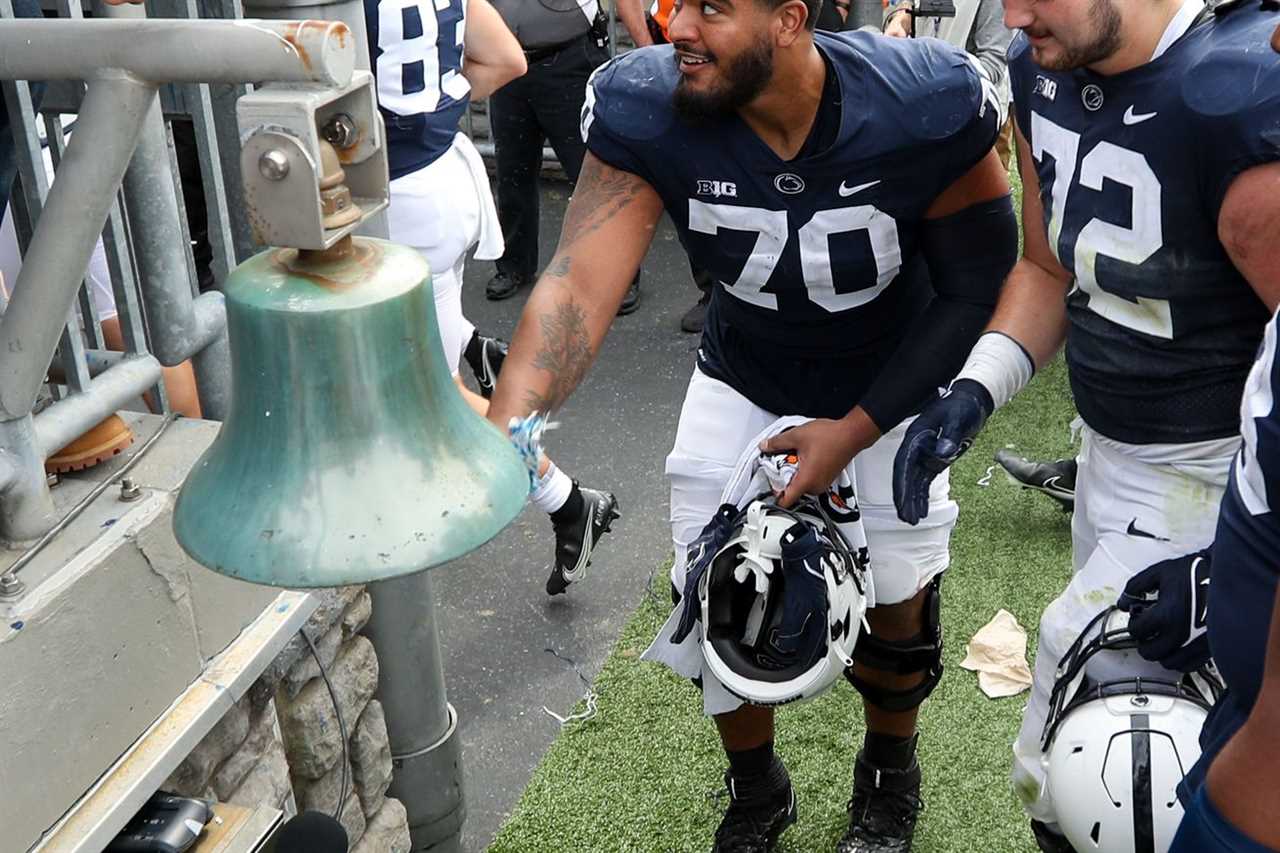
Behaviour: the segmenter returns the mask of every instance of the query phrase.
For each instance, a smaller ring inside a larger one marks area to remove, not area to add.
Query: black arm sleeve
[[[995,200],[979,203],[952,215],[926,222],[921,232],[921,245],[936,295],[913,323],[897,348],[859,403],[883,433],[920,409],[959,372],[972,346],[992,316],[1002,284],[1017,259],[1017,224],[1009,195]]]

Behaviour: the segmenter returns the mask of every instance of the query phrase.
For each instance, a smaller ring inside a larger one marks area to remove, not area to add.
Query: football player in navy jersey
[[[462,313],[461,291],[466,253],[476,245],[478,258],[496,258],[502,253],[502,239],[484,164],[470,139],[457,128],[471,97],[483,98],[525,72],[525,55],[499,15],[486,0],[365,0],[365,16],[380,111],[386,127],[390,181],[389,231],[391,239],[416,248],[428,259],[438,322],[446,362],[462,395],[483,415],[489,402],[464,387],[457,373],[463,355],[474,364],[483,391],[491,390],[504,354],[500,342],[480,335]],[[531,500],[551,517],[556,538],[555,560],[546,586],[548,594],[557,595],[583,576],[592,551],[617,514],[617,501],[611,493],[581,487],[546,458]]]
[[[1227,690],[1215,706],[1201,733],[1202,755],[1185,780],[1184,793],[1193,797],[1170,853],[1262,853],[1280,848],[1280,776],[1275,759],[1280,743],[1280,620],[1275,619],[1280,576],[1280,467],[1280,362],[1276,359],[1280,320],[1274,319],[1267,325],[1262,348],[1246,383],[1241,410],[1242,445],[1236,457],[1221,509],[1213,548],[1212,596],[1208,609],[1208,643]],[[1203,613],[1191,614],[1203,624]]]
[[[934,485],[931,523],[913,528],[895,518],[890,483],[891,460],[912,416],[958,366],[988,317],[1017,249],[1007,178],[992,147],[1003,118],[989,82],[965,54],[935,40],[899,41],[865,33],[813,33],[817,0],[685,0],[669,23],[672,45],[634,50],[597,70],[589,87],[582,121],[588,155],[565,219],[558,250],[525,307],[489,411],[495,423],[560,406],[587,372],[665,208],[693,262],[717,280],[666,472],[670,480],[675,590],[685,589],[685,551],[717,509],[721,492],[750,439],[783,414],[816,418],[768,443],[797,453],[798,471],[779,501],[788,506],[802,493],[821,493],[853,459],[873,569],[877,603],[848,675],[864,697],[868,735],[855,763],[849,829],[835,847],[860,853],[909,850],[920,805],[915,726],[918,707],[940,678],[939,583],[957,510],[943,478]],[[746,705],[703,669],[695,631],[677,643],[670,620],[645,655],[701,682],[704,711],[713,716],[728,756],[731,803],[715,835],[717,851],[764,851],[797,816],[787,772],[774,752],[774,709]]]
[[[1111,0],[1006,0],[1006,24],[1021,29],[1008,54],[1024,186],[1024,253],[1002,291],[997,313],[948,392],[920,415],[895,465],[895,497],[902,519],[914,522],[929,515],[926,498],[930,478],[962,453],[991,412],[1017,392],[1063,343],[1075,401],[1085,425],[1075,495],[1072,580],[1041,617],[1034,687],[1014,750],[1013,780],[1044,849],[1068,849],[1055,829],[1055,805],[1044,784],[1040,736],[1059,659],[1089,621],[1125,589],[1148,605],[1129,622],[1144,657],[1112,651],[1095,657],[1087,674],[1098,682],[1138,676],[1169,679],[1168,667],[1188,670],[1206,659],[1194,594],[1209,563],[1186,557],[1211,543],[1231,461],[1240,443],[1235,412],[1268,314],[1280,298],[1280,133],[1280,65],[1267,45],[1277,21],[1273,12],[1250,0],[1204,8],[1200,0],[1154,0],[1133,6]]]

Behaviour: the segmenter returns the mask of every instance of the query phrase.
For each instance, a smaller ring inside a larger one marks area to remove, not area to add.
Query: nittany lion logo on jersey
[[[783,173],[776,176],[773,183],[776,190],[781,193],[787,195],[797,195],[803,192],[805,188],[805,183],[801,177],[793,173]]]

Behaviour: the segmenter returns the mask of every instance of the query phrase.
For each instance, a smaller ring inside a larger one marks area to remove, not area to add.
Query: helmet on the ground
[[[736,516],[729,541],[718,551],[698,584],[703,652],[708,669],[730,692],[755,705],[776,705],[812,698],[829,688],[851,663],[851,657],[871,595],[865,553],[855,553],[819,501],[806,495],[792,510],[778,507],[770,496],[755,499]]]
[[[1042,739],[1045,781],[1062,832],[1078,852],[1127,853],[1168,850],[1183,813],[1175,790],[1200,755],[1198,738],[1206,716],[1223,688],[1211,666],[1182,676],[1171,672],[1166,680],[1136,677],[1099,682],[1085,676],[1087,662],[1102,651],[1129,651],[1137,646],[1127,630],[1127,615],[1112,606],[1093,619],[1060,661]]]

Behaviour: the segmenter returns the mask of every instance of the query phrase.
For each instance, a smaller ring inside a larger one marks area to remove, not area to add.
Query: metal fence
[[[229,403],[229,363],[223,297],[217,289],[235,264],[255,251],[246,221],[229,213],[242,208],[235,102],[250,80],[310,80],[307,64],[295,55],[286,68],[273,31],[202,22],[218,30],[181,28],[164,19],[243,18],[239,0],[154,0],[145,7],[92,5],[94,18],[137,18],[146,42],[98,37],[78,0],[54,0],[58,20],[14,18],[13,0],[0,0],[0,77],[16,147],[17,180],[10,202],[24,261],[0,321],[0,540],[15,543],[38,538],[56,522],[43,467],[45,458],[147,391],[167,410],[160,368],[191,360],[204,416],[221,420]],[[123,343],[122,351],[107,350],[97,305],[81,279],[99,238],[104,250]],[[207,225],[201,264],[193,256],[179,155],[198,194],[191,205]],[[64,145],[63,115],[76,115],[70,142]],[[56,179],[49,183],[43,155],[46,145]],[[27,80],[49,80],[40,92]]]
[[[46,150],[56,178],[64,175],[67,131],[86,125],[86,84],[80,79],[62,79],[35,86],[23,79],[1,80],[16,146],[17,179],[8,200],[24,263],[19,281],[6,282],[10,291],[39,290],[41,299],[16,297],[11,311],[0,290],[0,539],[17,542],[39,538],[55,521],[43,468],[44,459],[144,392],[163,411],[169,411],[160,369],[192,359],[202,411],[207,418],[222,419],[229,401],[229,360],[220,287],[230,270],[256,250],[246,221],[230,212],[243,209],[234,102],[250,88],[240,83],[185,83],[160,86],[160,104],[142,120],[137,144],[120,183],[87,162],[79,193],[101,192],[110,203],[102,233],[83,233],[84,206],[69,202],[61,213],[48,210],[51,184],[44,165]],[[67,310],[53,294],[70,266],[83,271],[98,239],[105,256],[123,349],[109,350],[91,284],[84,279]],[[149,0],[145,7],[111,7],[95,0],[88,7],[94,17],[173,19],[237,19],[245,16],[241,0]],[[464,126],[487,156],[494,154],[485,103],[473,104]],[[315,17],[315,6],[264,0],[251,13],[268,17]],[[44,10],[60,19],[83,19],[82,0],[52,0]],[[69,63],[81,59],[77,46],[63,40],[57,48]],[[0,25],[15,19],[13,0],[0,0]],[[188,221],[208,223],[196,237],[201,256],[194,255]],[[48,215],[44,250],[33,246],[38,223]],[[359,17],[363,8],[341,9],[329,4],[343,18]],[[53,349],[30,343],[44,339],[49,327]],[[613,7],[609,7],[610,33],[618,29]],[[544,158],[550,167],[558,165],[549,147]]]

